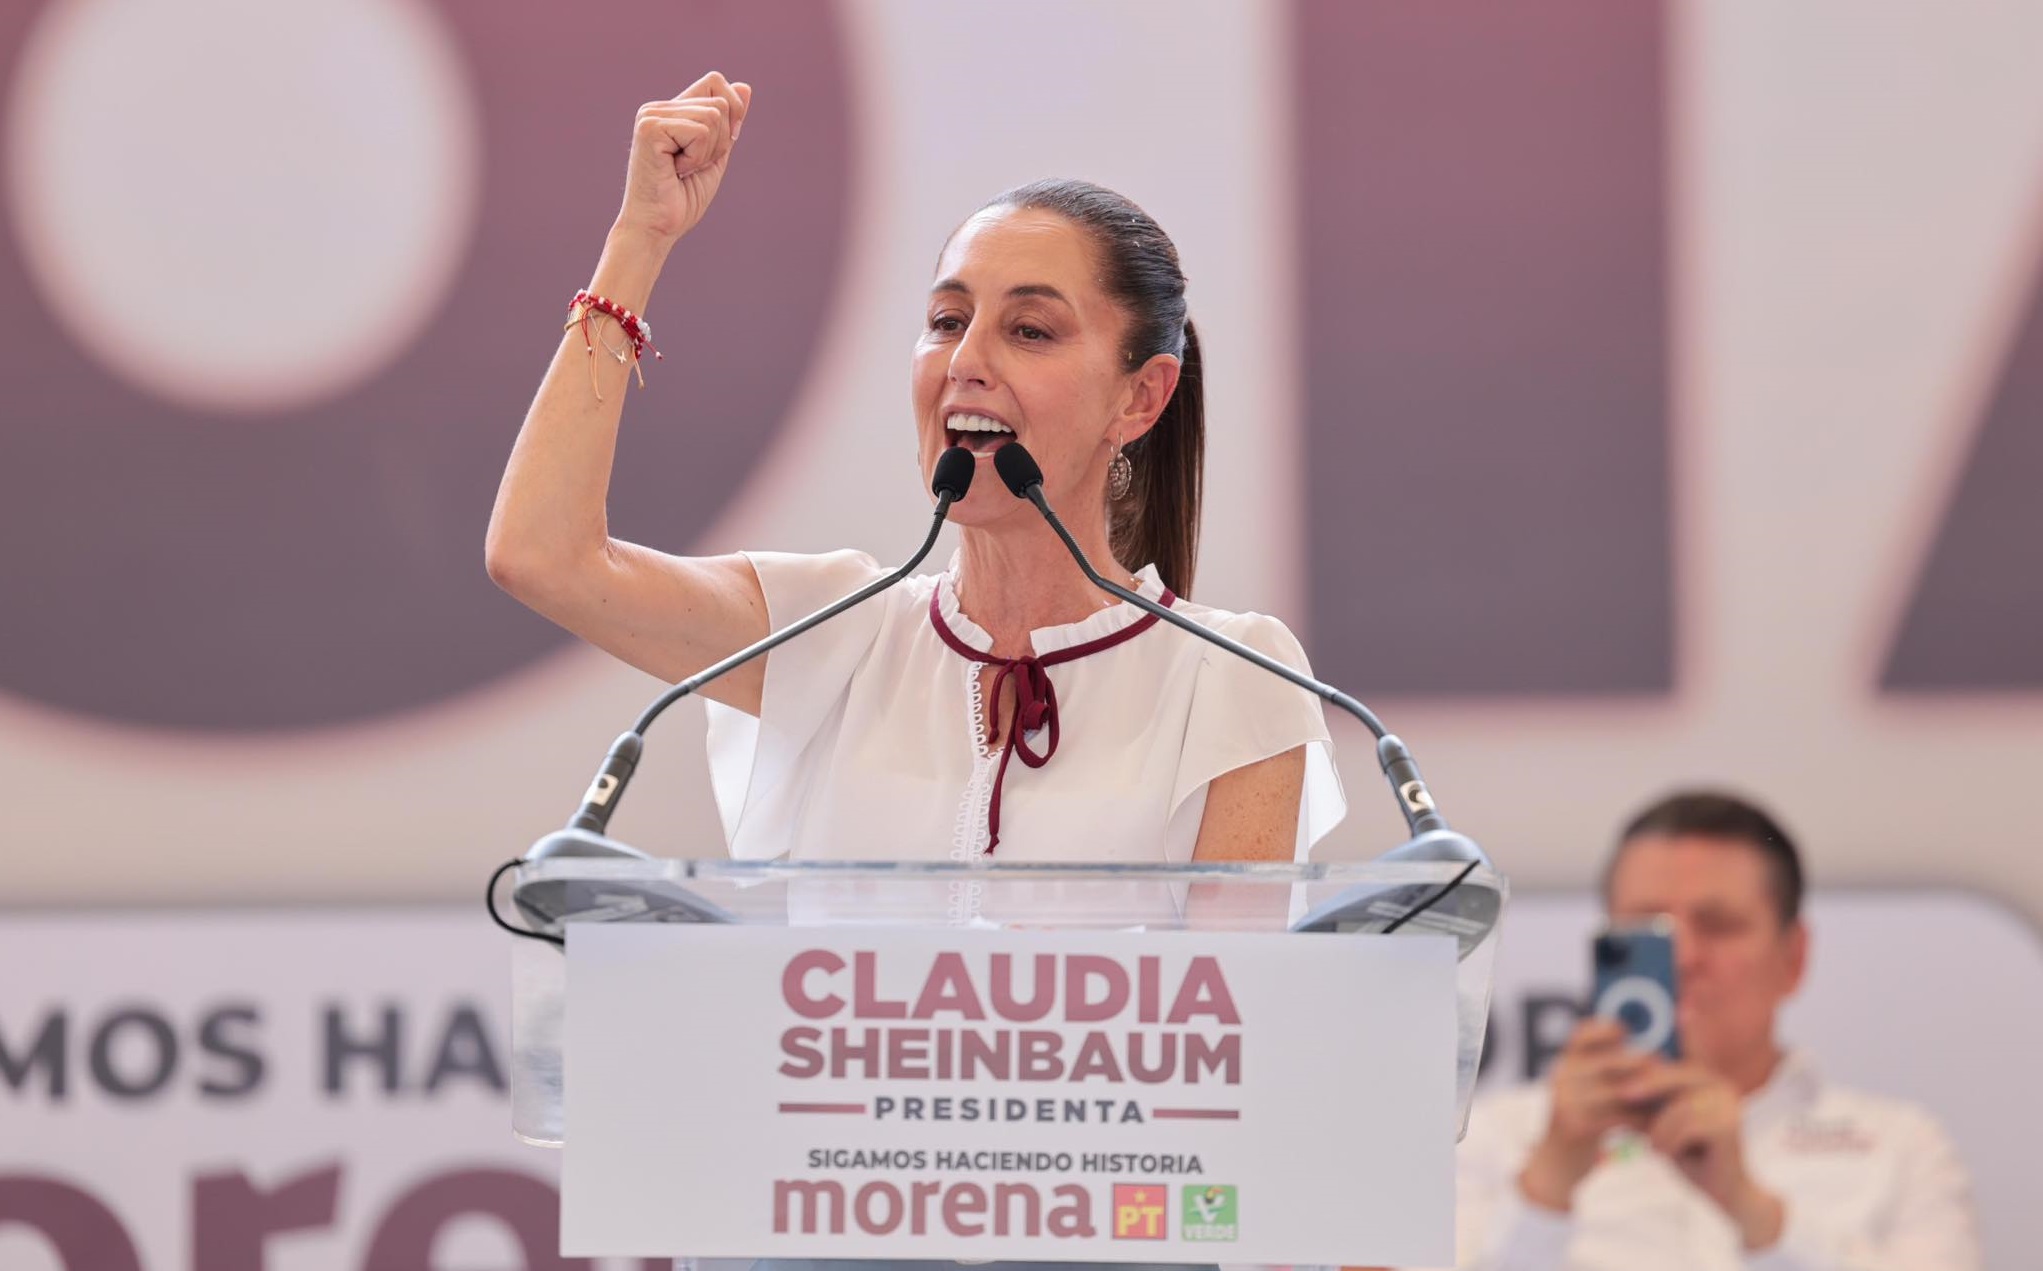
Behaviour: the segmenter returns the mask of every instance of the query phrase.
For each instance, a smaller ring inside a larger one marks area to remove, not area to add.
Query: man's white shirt
[[[1785,1231],[1776,1246],[1752,1254],[1743,1250],[1738,1231],[1722,1210],[1636,1135],[1620,1132],[1607,1139],[1603,1159],[1576,1192],[1572,1213],[1551,1212],[1524,1199],[1515,1180],[1547,1127],[1549,1100],[1544,1085],[1514,1089],[1478,1100],[1458,1156],[1457,1243],[1458,1267],[1481,1271],[1978,1271],[1982,1264],[1968,1176],[1948,1136],[1928,1113],[1914,1105],[1826,1084],[1804,1057],[1790,1054],[1767,1084],[1744,1103],[1744,1153],[1756,1183],[1782,1197],[1786,1210]]]

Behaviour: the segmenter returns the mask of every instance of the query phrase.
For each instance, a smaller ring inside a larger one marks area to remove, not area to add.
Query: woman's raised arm
[[[516,599],[582,638],[664,681],[684,678],[767,633],[767,609],[757,576],[742,556],[685,558],[610,537],[606,504],[623,402],[635,368],[624,328],[611,317],[593,315],[567,329],[517,437],[499,489],[486,538],[486,565],[491,578]],[[722,181],[752,98],[750,87],[712,72],[675,98],[641,107],[632,137],[625,196],[587,290],[634,314],[643,314],[669,251],[701,220]],[[706,695],[756,714],[765,672],[763,659],[719,681]]]

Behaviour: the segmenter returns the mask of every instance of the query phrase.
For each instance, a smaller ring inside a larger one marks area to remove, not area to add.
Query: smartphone
[[[1593,988],[1590,1011],[1595,1016],[1617,1019],[1626,1028],[1633,1050],[1657,1053],[1672,1061],[1682,1058],[1677,1016],[1678,999],[1672,920],[1661,918],[1645,922],[1613,925],[1595,936],[1593,943]]]

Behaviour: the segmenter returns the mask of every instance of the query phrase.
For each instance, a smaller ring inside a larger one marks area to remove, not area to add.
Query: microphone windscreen
[[[999,447],[994,454],[995,468],[1010,492],[1019,498],[1026,498],[1029,489],[1042,483],[1043,477],[1038,464],[1019,442],[1007,442]]]
[[[972,452],[961,447],[951,447],[944,450],[935,464],[931,487],[933,493],[939,496],[948,494],[953,502],[962,501],[965,497],[976,471],[976,461]]]

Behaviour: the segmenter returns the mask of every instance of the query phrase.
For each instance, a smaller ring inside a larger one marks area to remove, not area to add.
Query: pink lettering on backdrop
[[[791,1010],[806,1019],[825,1019],[843,1009],[844,999],[834,995],[819,997],[810,996],[806,986],[808,976],[812,971],[834,972],[842,970],[844,965],[842,958],[826,950],[806,950],[792,957],[783,973],[782,990],[784,999]]]

